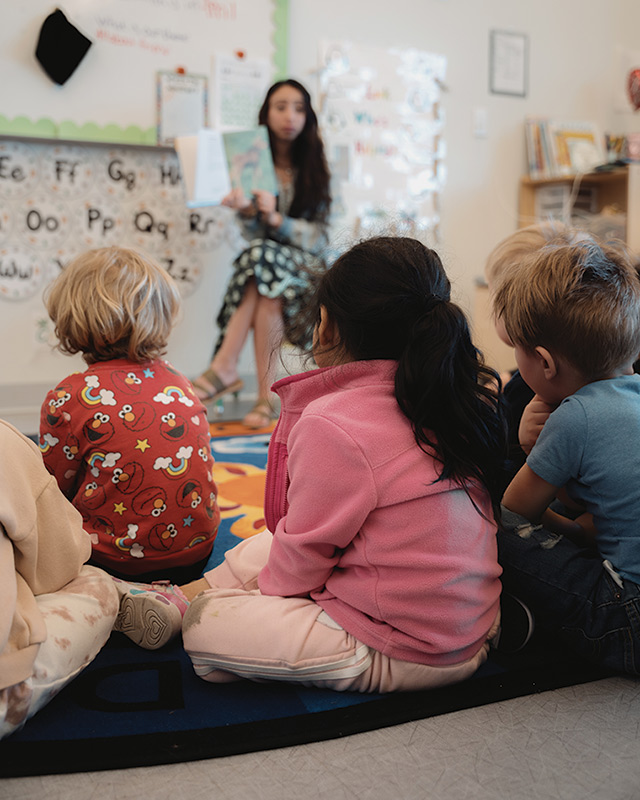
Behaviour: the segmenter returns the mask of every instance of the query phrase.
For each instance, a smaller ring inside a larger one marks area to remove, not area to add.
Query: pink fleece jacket
[[[282,412],[270,442],[265,503],[266,522],[274,537],[269,559],[258,579],[262,594],[285,596],[310,596],[340,625],[359,640],[385,655],[407,661],[440,666],[464,662],[481,648],[498,612],[501,570],[497,561],[496,526],[481,516],[465,492],[449,481],[435,482],[437,463],[417,446],[408,420],[401,411],[394,396],[395,361],[366,361],[312,371],[280,380],[274,387],[282,401]],[[491,519],[489,500],[483,490],[472,491],[477,506]]]

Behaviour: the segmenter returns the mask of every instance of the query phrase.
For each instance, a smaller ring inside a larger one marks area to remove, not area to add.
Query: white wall
[[[448,179],[442,195],[442,242],[438,247],[455,287],[457,299],[470,311],[475,277],[482,274],[484,261],[494,244],[517,228],[517,183],[526,170],[523,119],[526,113],[560,118],[595,120],[603,132],[640,130],[640,119],[630,114],[614,114],[612,97],[614,49],[618,43],[635,49],[640,20],[640,5],[634,0],[437,0],[395,0],[387,5],[355,0],[290,0],[290,73],[308,85],[315,97],[318,42],[323,39],[343,39],[383,47],[413,47],[445,55],[448,60],[447,91],[443,96],[446,118],[447,163]],[[488,87],[489,33],[492,29],[525,33],[529,36],[529,90],[526,99],[491,94]],[[488,136],[482,140],[473,137],[473,112],[485,108],[488,116]]]
[[[617,44],[634,48],[640,24],[640,4],[635,0],[421,0],[395,0],[387,6],[363,0],[290,0],[289,73],[307,85],[317,98],[318,43],[324,38],[341,39],[383,47],[413,47],[443,54],[448,58],[447,90],[445,96],[448,179],[442,195],[442,241],[438,247],[454,285],[456,298],[468,311],[472,310],[475,278],[481,275],[487,254],[498,241],[516,229],[518,183],[526,168],[523,122],[526,113],[569,119],[593,119],[606,131],[625,133],[640,129],[640,117],[613,112],[614,51]],[[205,367],[214,339],[214,317],[219,307],[222,278],[227,271],[231,250],[215,270],[207,274],[199,293],[185,304],[185,315],[172,337],[169,355],[176,366],[192,376]],[[491,94],[488,88],[489,32],[494,29],[526,33],[529,37],[529,91],[525,99]],[[9,417],[5,409],[30,403],[36,412],[42,397],[40,386],[23,397],[20,386],[7,387],[8,395],[0,384],[0,416]],[[486,108],[489,134],[481,140],[473,136],[473,110]],[[240,364],[243,375],[251,375],[253,363],[250,341]],[[40,377],[30,373],[28,380],[50,381],[43,364]],[[62,377],[76,365],[65,361],[56,377]]]

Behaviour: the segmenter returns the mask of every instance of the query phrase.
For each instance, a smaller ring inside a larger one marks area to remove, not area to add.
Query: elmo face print
[[[187,431],[187,424],[184,418],[171,411],[161,416],[160,434],[167,440],[175,442],[183,439]]]
[[[114,537],[114,527],[113,522],[106,517],[100,516],[93,517],[93,529],[100,535],[107,537]]]
[[[66,458],[70,461],[74,460],[78,456],[79,450],[79,442],[76,436],[69,434],[66,440],[65,444],[62,448]]]
[[[166,509],[166,493],[161,487],[148,487],[142,491],[133,498],[132,507],[135,513],[141,516],[146,516],[159,517]]]
[[[188,508],[195,509],[202,503],[202,489],[201,485],[198,481],[190,480],[186,480],[180,487],[177,493],[176,500],[178,505],[183,508]]]
[[[197,453],[200,458],[206,463],[211,457],[211,446],[210,437],[201,435],[198,436],[198,448]]]
[[[139,490],[143,484],[144,480],[144,471],[141,465],[135,462],[130,462],[120,467],[116,467],[113,471],[111,480],[118,490],[125,494],[131,494]]]
[[[118,413],[119,418],[122,419],[124,427],[131,431],[136,432],[142,431],[150,427],[155,420],[156,412],[150,404],[141,402],[135,403],[125,404]]]
[[[149,543],[152,548],[156,550],[169,550],[173,548],[177,534],[177,530],[173,522],[167,525],[157,524],[151,530],[149,536]]]
[[[89,509],[97,509],[105,503],[106,497],[104,489],[94,481],[85,485],[80,496],[80,501],[83,506]]]
[[[118,393],[129,395],[135,395],[140,393],[142,386],[142,380],[133,372],[126,372],[123,370],[118,370],[112,373],[112,381],[114,386],[118,391]]]
[[[65,419],[65,415],[62,409],[71,396],[67,387],[61,386],[55,389],[50,395],[48,404],[46,407],[44,414],[48,426],[53,427],[60,424]]]
[[[114,434],[113,424],[111,423],[109,415],[101,412],[96,412],[92,418],[86,422],[83,428],[83,433],[86,439],[92,444],[103,444],[110,440]]]
[[[206,513],[210,520],[215,518],[218,512],[216,504],[216,493],[210,492],[208,497],[206,501],[205,508]]]

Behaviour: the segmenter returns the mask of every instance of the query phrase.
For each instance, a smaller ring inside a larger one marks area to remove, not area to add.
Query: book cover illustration
[[[279,192],[268,137],[268,131],[266,126],[260,126],[252,130],[223,133],[223,140],[229,171],[229,177],[232,188],[241,188],[247,198],[251,198],[252,194],[257,190],[265,190],[275,195]]]
[[[265,190],[277,195],[278,188],[266,126],[260,126],[252,130],[223,133],[217,130],[204,129],[194,136],[176,137],[175,146],[179,156],[187,203],[187,207],[195,207],[220,204],[223,198],[234,188],[241,188],[249,200],[256,190]]]

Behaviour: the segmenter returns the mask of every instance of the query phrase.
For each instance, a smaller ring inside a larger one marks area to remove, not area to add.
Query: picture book
[[[528,117],[525,120],[525,128],[528,164],[529,177],[535,180],[552,177],[553,170],[547,126],[547,119]]]
[[[211,129],[202,129],[195,136],[176,137],[175,145],[180,161],[187,206],[194,207],[219,204],[232,189],[241,188],[248,199],[257,190],[265,190],[277,195],[277,183],[266,126],[259,126],[254,129],[224,133]]]

